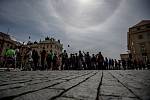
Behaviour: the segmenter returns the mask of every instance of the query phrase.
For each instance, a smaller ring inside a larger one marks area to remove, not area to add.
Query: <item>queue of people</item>
[[[15,48],[10,47],[10,49],[6,49],[4,56],[3,63],[3,67],[7,67],[9,69],[10,67],[17,68],[18,68],[24,71],[28,71],[33,70],[33,71],[38,70],[123,70],[134,69],[138,70],[143,69],[150,69],[150,63],[148,60],[145,64],[143,61],[137,61],[135,60],[133,61],[129,59],[127,61],[123,60],[118,60],[105,57],[104,58],[101,52],[97,53],[99,54],[94,54],[90,55],[89,52],[83,52],[79,51],[78,53],[70,54],[69,56],[65,49],[62,54],[58,55],[51,50],[48,52],[47,52],[44,47],[43,50],[42,50],[39,55],[38,51],[34,50],[33,48],[33,50],[29,47],[25,49],[27,49],[25,53],[22,53],[21,47]]]

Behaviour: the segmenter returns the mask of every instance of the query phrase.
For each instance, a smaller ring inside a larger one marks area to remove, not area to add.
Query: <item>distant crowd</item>
[[[118,60],[105,57],[104,58],[101,52],[97,53],[99,54],[94,54],[90,55],[89,52],[79,51],[78,53],[70,54],[69,56],[65,49],[63,52],[63,53],[58,55],[51,50],[48,52],[47,52],[44,47],[43,49],[40,53],[40,54],[35,50],[33,48],[33,50],[29,47],[25,49],[27,49],[25,53],[23,54],[19,47],[15,49],[11,47],[10,48],[5,50],[4,55],[4,57],[1,57],[0,60],[0,65],[1,67],[5,67],[9,69],[10,67],[17,68],[21,69],[23,71],[27,71],[34,70],[32,71],[39,70],[123,70],[134,69],[138,70],[143,69],[150,69],[150,63],[148,59],[146,62],[142,61],[138,61],[130,59],[126,60]]]

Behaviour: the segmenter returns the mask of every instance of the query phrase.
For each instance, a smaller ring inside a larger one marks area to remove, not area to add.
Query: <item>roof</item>
[[[0,32],[0,36],[4,38],[10,39],[10,35],[6,34],[7,33]]]
[[[150,24],[150,20],[143,20],[141,21],[137,24],[132,27],[142,26],[145,25]]]

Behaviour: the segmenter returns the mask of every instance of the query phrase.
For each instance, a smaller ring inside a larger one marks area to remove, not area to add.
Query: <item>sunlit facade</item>
[[[37,42],[31,43],[33,44],[28,44],[32,49],[33,51],[33,49],[37,51],[38,51],[39,56],[42,51],[43,49],[44,48],[48,54],[50,51],[51,50],[58,55],[60,55],[62,51],[63,47],[63,46],[60,42],[60,40],[57,40],[57,41],[53,38],[46,37],[45,40]]]
[[[150,60],[150,20],[144,20],[140,22],[132,27],[129,28],[128,37],[128,51],[129,49],[132,55],[132,59],[135,60],[140,60],[145,61]]]

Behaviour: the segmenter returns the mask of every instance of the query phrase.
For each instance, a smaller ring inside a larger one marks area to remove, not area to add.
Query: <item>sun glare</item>
[[[87,4],[91,2],[91,0],[79,0],[79,2],[83,4]]]

